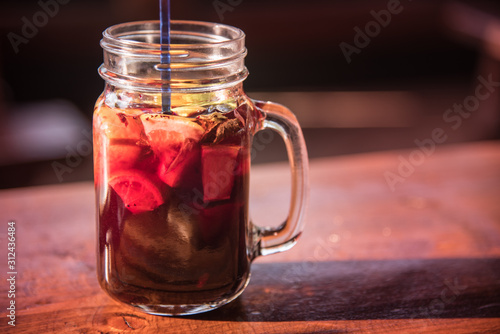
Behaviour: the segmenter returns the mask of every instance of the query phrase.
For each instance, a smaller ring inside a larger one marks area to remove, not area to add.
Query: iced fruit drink
[[[243,288],[247,280],[252,255],[247,252],[247,242],[252,242],[248,226],[249,151],[253,120],[259,119],[255,109],[243,100],[232,105],[198,107],[192,115],[163,114],[158,107],[121,109],[110,105],[101,97],[96,106],[94,121],[94,152],[96,188],[98,192],[98,247],[100,283],[111,296],[136,306],[152,304],[187,305],[199,304],[232,295]]]

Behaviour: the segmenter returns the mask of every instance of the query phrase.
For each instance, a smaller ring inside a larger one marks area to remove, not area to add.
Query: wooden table
[[[329,333],[343,332],[398,333],[436,332],[445,333],[500,333],[500,142],[485,142],[455,146],[440,146],[427,158],[413,150],[375,153],[315,160],[311,162],[311,195],[306,230],[296,246],[288,252],[258,259],[254,262],[250,285],[240,298],[219,310],[196,316],[170,318],[144,314],[112,301],[98,286],[95,273],[95,234],[93,185],[84,183],[6,190],[0,192],[1,279],[0,288],[0,332],[19,333],[111,333],[125,331],[140,333]],[[278,221],[284,217],[288,203],[289,184],[286,164],[256,166],[252,172],[252,217],[261,224]],[[9,285],[7,281],[7,233],[9,220],[16,221],[16,327],[8,326]],[[387,171],[402,177],[391,191],[384,175]],[[403,160],[415,162],[413,173],[400,169],[404,177],[397,173]]]

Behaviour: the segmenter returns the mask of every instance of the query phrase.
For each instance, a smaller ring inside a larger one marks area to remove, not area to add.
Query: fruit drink
[[[252,240],[248,230],[249,152],[253,120],[260,118],[244,99],[232,103],[188,108],[173,108],[173,114],[163,115],[160,107],[119,108],[101,97],[96,104],[94,119],[94,141],[95,181],[98,194],[98,250],[100,283],[110,295],[117,299],[153,312],[147,305],[196,305],[225,299],[244,287],[247,281],[252,254],[248,254],[247,242]]]
[[[248,73],[244,60],[246,53],[244,32],[237,28],[219,23],[191,21],[171,21],[171,40],[163,40],[165,25],[158,21],[141,21],[117,24],[106,29],[100,43],[103,49],[103,62],[98,71],[105,82],[104,91],[98,99],[94,112],[94,175],[97,203],[97,276],[102,289],[116,300],[150,314],[165,315],[189,315],[213,310],[237,298],[249,282],[251,261],[258,257],[285,251],[293,247],[302,233],[308,194],[308,165],[306,145],[297,119],[289,109],[279,104],[250,99],[242,87]],[[272,227],[255,225],[248,217],[250,158],[253,137],[265,129],[273,131],[284,140],[290,163],[290,207],[286,220]]]

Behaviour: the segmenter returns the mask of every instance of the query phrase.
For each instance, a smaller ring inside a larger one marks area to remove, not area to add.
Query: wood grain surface
[[[311,196],[305,231],[296,246],[288,252],[257,259],[252,266],[252,279],[246,291],[234,302],[210,313],[186,317],[159,317],[145,314],[111,300],[98,286],[95,271],[95,216],[93,184],[84,183],[4,190],[0,192],[0,333],[336,333],[341,332],[392,333],[500,333],[500,142],[484,142],[470,144],[438,147],[434,153],[419,162],[392,190],[384,176],[387,171],[397,174],[402,160],[409,160],[414,150],[396,151],[311,160]],[[257,224],[277,224],[285,217],[289,199],[289,175],[286,163],[252,167],[251,214]],[[8,324],[7,249],[7,222],[16,221],[16,327]]]

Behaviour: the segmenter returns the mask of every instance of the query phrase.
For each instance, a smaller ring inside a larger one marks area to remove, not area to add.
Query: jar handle
[[[299,124],[294,114],[287,108],[277,103],[252,100],[255,105],[264,117],[260,130],[269,129],[278,133],[283,139],[286,147],[291,168],[291,199],[289,212],[286,221],[276,228],[255,226],[255,227],[260,238],[256,248],[255,256],[264,256],[288,250],[295,245],[302,232],[304,224],[304,218],[308,200],[309,190],[308,175],[309,169],[307,151],[304,138]]]

